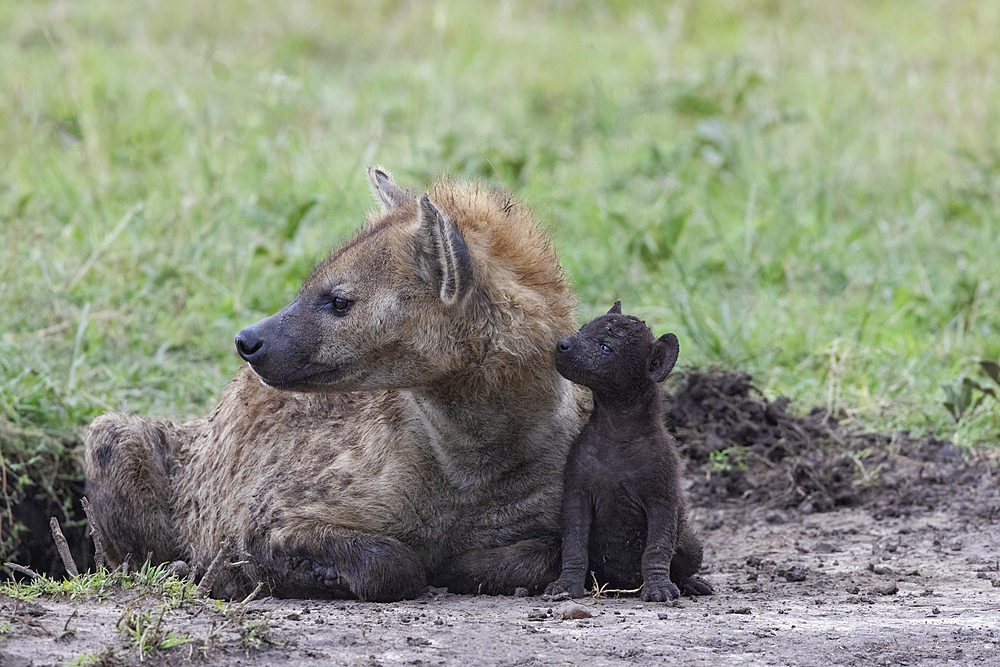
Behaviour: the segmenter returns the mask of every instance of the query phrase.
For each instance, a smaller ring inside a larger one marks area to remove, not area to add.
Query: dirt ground
[[[125,611],[154,607],[155,602],[122,592],[104,603],[48,597],[28,603],[0,597],[0,667],[64,665],[85,656],[79,664],[364,665],[595,665],[628,664],[738,665],[941,665],[961,660],[976,665],[1000,665],[1000,487],[995,457],[959,450],[948,442],[904,433],[869,434],[818,409],[802,417],[789,412],[787,398],[769,402],[739,373],[691,373],[675,382],[667,416],[688,462],[690,518],[706,545],[704,575],[715,587],[716,595],[670,603],[643,603],[633,596],[610,593],[575,601],[525,597],[460,596],[432,588],[421,600],[384,604],[351,601],[255,600],[222,615],[210,605],[191,605],[166,613],[161,624],[187,641],[143,656],[115,627]]]

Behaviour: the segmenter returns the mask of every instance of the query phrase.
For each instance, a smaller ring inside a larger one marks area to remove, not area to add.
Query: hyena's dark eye
[[[326,310],[339,317],[346,316],[355,302],[341,293],[333,293],[323,300],[320,306],[322,309]]]
[[[606,355],[611,353],[612,351],[610,347],[606,344],[602,343],[599,346],[602,352]]]

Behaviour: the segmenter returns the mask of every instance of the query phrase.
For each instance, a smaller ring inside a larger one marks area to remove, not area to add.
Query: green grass
[[[285,305],[317,259],[352,232],[372,205],[361,167],[374,161],[391,168],[400,182],[419,188],[442,172],[510,187],[552,225],[564,263],[581,299],[581,320],[605,311],[616,298],[655,328],[680,335],[682,367],[725,366],[747,370],[768,395],[789,394],[803,410],[816,404],[842,409],[873,428],[925,429],[965,444],[994,444],[1000,432],[1000,407],[990,395],[955,422],[943,386],[961,387],[965,377],[990,385],[977,362],[1000,358],[1000,82],[1000,4],[979,1],[791,2],[501,2],[114,2],[62,3],[14,0],[0,6],[0,416],[22,432],[74,433],[108,407],[178,419],[206,412],[239,365],[231,340],[238,329]]]

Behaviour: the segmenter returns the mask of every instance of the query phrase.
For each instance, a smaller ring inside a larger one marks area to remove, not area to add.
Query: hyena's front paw
[[[680,592],[677,586],[671,582],[662,583],[644,582],[641,593],[641,600],[649,602],[665,602],[675,600],[680,597]]]
[[[558,580],[548,585],[545,590],[545,595],[556,597],[566,595],[571,598],[581,598],[585,596],[584,582],[561,576]]]
[[[362,600],[376,602],[388,602],[419,597],[427,587],[424,573],[420,571],[373,573],[369,571],[361,575],[345,576],[340,566],[330,566],[322,564],[314,564],[312,570],[317,583],[328,590],[333,597],[340,597],[344,595],[343,591]]]
[[[369,535],[347,534],[326,544],[327,550],[324,558],[313,562],[313,575],[320,584],[334,591],[347,587],[352,595],[366,601],[385,602],[416,598],[427,588],[426,572],[416,554],[407,546],[393,538]]]

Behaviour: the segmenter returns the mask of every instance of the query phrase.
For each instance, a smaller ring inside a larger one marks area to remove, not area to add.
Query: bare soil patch
[[[114,628],[125,610],[153,608],[157,602],[123,592],[104,602],[46,598],[28,603],[0,597],[0,665],[63,665],[85,655],[107,664],[540,665],[590,664],[781,665],[1000,664],[1000,490],[996,458],[981,452],[963,452],[949,442],[905,433],[868,433],[852,425],[842,425],[821,409],[796,416],[785,398],[769,402],[754,389],[748,376],[731,373],[694,373],[678,378],[667,414],[687,460],[691,520],[706,544],[704,575],[715,585],[716,595],[672,604],[640,602],[636,597],[608,595],[570,602],[535,598],[458,596],[432,589],[421,599],[386,605],[353,601],[256,600],[225,615],[201,604],[164,613],[162,624],[188,641],[141,657],[133,644]]]

